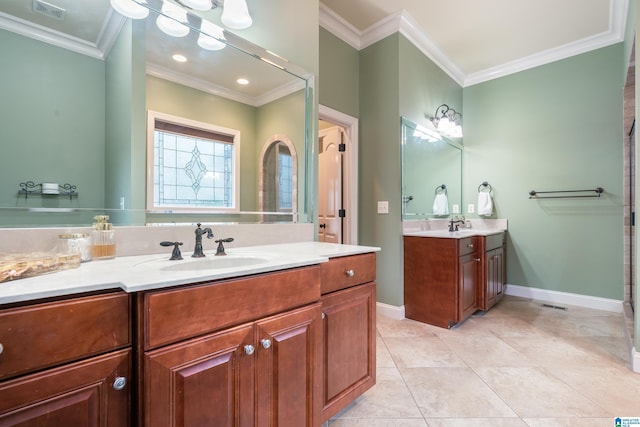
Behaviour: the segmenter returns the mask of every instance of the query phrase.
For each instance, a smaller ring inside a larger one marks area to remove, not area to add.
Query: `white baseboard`
[[[400,307],[378,302],[376,304],[376,313],[391,318],[395,320],[401,320],[405,318],[405,312],[404,305]]]
[[[631,370],[640,374],[640,353],[636,351],[635,347],[634,346],[631,350]]]
[[[523,286],[508,284],[505,290],[505,294],[515,296],[551,302],[571,305],[607,311],[623,313],[623,301],[598,297],[583,295]]]

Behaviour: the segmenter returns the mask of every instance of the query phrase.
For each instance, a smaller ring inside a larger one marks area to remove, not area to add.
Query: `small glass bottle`
[[[112,228],[112,224],[108,222],[110,216],[106,215],[98,215],[93,218],[96,222],[93,224],[92,237],[92,259],[106,259],[115,258],[116,251],[115,238],[115,232]]]
[[[65,254],[72,253],[79,253],[81,262],[91,261],[92,257],[91,239],[88,233],[70,233],[68,234],[63,234],[59,235],[58,246],[58,252]]]

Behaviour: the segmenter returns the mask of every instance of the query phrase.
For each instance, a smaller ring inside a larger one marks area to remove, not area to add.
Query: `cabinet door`
[[[477,288],[479,279],[478,275],[480,259],[478,254],[475,252],[473,253],[459,257],[459,294],[458,298],[459,304],[458,317],[457,321],[460,322],[472,314],[477,310]]]
[[[4,427],[58,427],[62,426],[83,427],[125,427],[130,425],[131,373],[131,350],[127,349],[111,353],[14,379],[0,384],[0,425]],[[118,387],[119,382],[114,385],[116,378],[124,378],[126,382],[122,387]]]
[[[376,365],[375,294],[375,282],[325,295],[322,299],[323,321],[323,365],[324,384],[322,420],[325,421],[345,407],[349,403],[375,384]]]
[[[301,427],[315,427],[320,425],[322,380],[321,369],[321,305],[319,303],[265,319],[256,323],[256,364],[256,397],[257,401],[256,426]]]
[[[254,385],[253,324],[246,324],[222,332],[191,340],[147,353],[144,358],[144,425],[149,427],[174,426],[189,427],[212,426],[221,427],[254,426]]]
[[[494,279],[495,283],[494,287],[495,293],[495,302],[497,302],[502,298],[504,290],[506,280],[505,269],[506,268],[504,252],[504,247],[495,249],[493,256],[494,264]]]

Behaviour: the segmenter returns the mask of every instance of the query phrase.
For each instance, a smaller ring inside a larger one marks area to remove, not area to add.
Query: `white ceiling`
[[[320,25],[356,48],[361,49],[399,30],[461,85],[466,86],[623,41],[628,4],[627,0],[371,0],[320,0]]]

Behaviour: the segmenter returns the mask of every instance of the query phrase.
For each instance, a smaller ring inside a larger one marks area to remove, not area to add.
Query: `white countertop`
[[[458,231],[451,232],[447,230],[437,229],[439,230],[411,231],[404,232],[404,236],[426,237],[445,238],[451,238],[458,239],[475,236],[486,236],[501,233],[505,231],[500,229],[462,229]]]
[[[197,282],[230,278],[322,263],[327,261],[331,258],[380,251],[377,247],[346,245],[316,242],[281,244],[226,249],[227,257],[214,257],[215,250],[205,252],[206,258],[190,258],[191,252],[183,252],[183,260],[169,261],[172,248],[168,248],[167,254],[160,254],[120,257],[109,260],[96,260],[84,263],[78,268],[35,277],[0,283],[0,304],[4,304],[86,292],[120,288],[127,292],[134,292],[161,288]],[[224,266],[202,269],[203,265],[232,264],[237,261],[240,265],[244,261],[248,261],[247,265]]]

